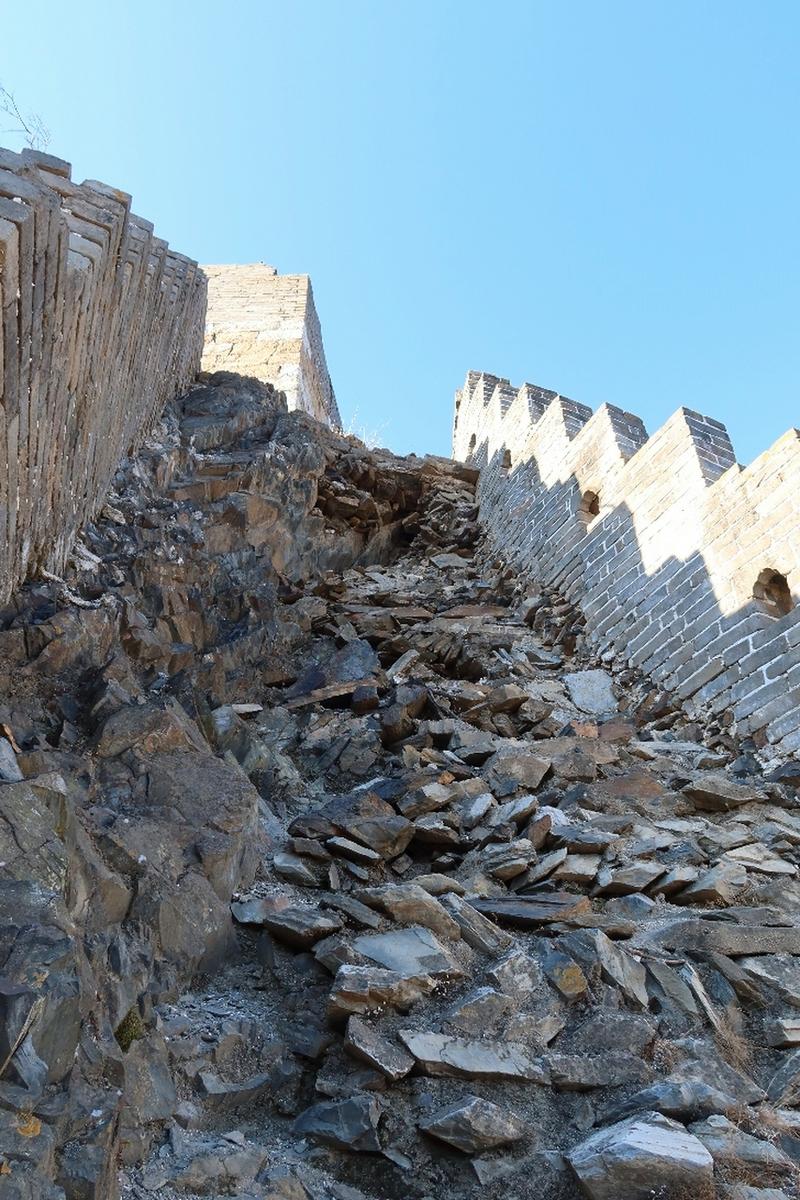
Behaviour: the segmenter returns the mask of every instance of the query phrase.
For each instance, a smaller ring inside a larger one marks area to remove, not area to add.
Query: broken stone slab
[[[467,1096],[441,1109],[420,1122],[419,1129],[467,1154],[473,1154],[518,1142],[526,1136],[527,1128],[524,1122],[514,1114],[485,1099],[475,1096]]]
[[[485,847],[481,861],[484,870],[494,878],[506,881],[522,874],[536,857],[536,852],[530,840],[524,838],[503,844],[491,844]]]
[[[358,898],[367,904],[380,909],[389,914],[391,918],[399,923],[417,924],[426,927],[442,937],[457,941],[461,935],[460,926],[440,902],[414,881],[406,884],[388,885],[379,888],[361,889],[358,893]]]
[[[604,867],[597,873],[596,895],[616,897],[644,891],[657,881],[664,873],[664,867],[657,863],[647,861],[631,862],[619,868]]]
[[[525,929],[534,928],[554,922],[567,920],[574,916],[592,911],[588,897],[555,891],[537,893],[531,896],[519,896],[513,899],[504,897],[484,899],[470,897],[469,902],[478,912],[509,926]]]
[[[458,925],[463,939],[471,948],[487,955],[497,956],[509,949],[513,942],[512,936],[504,932],[492,921],[482,914],[471,904],[459,895],[450,893],[443,896],[441,902]]]
[[[231,913],[240,924],[254,925],[265,928],[278,940],[294,948],[306,949],[342,928],[342,921],[337,917],[324,915],[318,909],[293,903],[284,896],[255,898],[242,901],[234,901],[231,905]]]
[[[610,1051],[600,1054],[568,1054],[548,1053],[544,1058],[549,1070],[552,1086],[558,1091],[586,1091],[598,1088],[640,1084],[648,1079],[650,1071],[640,1057],[631,1053]]]
[[[728,811],[749,803],[765,800],[763,793],[756,789],[747,785],[735,782],[722,772],[707,772],[696,776],[682,788],[682,792],[700,811]]]
[[[494,1080],[520,1080],[544,1084],[549,1082],[549,1075],[542,1060],[531,1058],[524,1046],[511,1042],[470,1039],[439,1033],[401,1030],[398,1035],[424,1073],[433,1076]]]
[[[725,860],[734,862],[751,871],[770,876],[797,876],[797,867],[769,850],[763,843],[755,842],[727,851],[724,856]]]
[[[300,886],[318,888],[321,882],[322,873],[319,869],[315,871],[306,859],[289,851],[279,851],[273,857],[273,867],[277,874],[287,881]]]
[[[747,956],[786,954],[796,956],[800,955],[800,928],[790,927],[748,925],[729,922],[694,919],[678,920],[647,935],[647,943],[678,951],[705,952],[721,953],[733,958]]]
[[[563,682],[572,701],[581,711],[599,716],[603,716],[615,712],[619,706],[613,688],[613,682],[609,673],[601,669],[591,669],[582,671],[566,673],[563,677]]]
[[[497,1027],[513,1006],[513,998],[491,987],[479,987],[449,1009],[444,1016],[445,1023],[465,1033],[480,1036]]]
[[[504,824],[520,826],[535,813],[538,807],[538,798],[531,795],[524,795],[501,804],[492,811],[486,823],[491,827]]]
[[[600,929],[575,931],[564,935],[559,942],[559,946],[564,952],[590,968],[595,965],[599,967],[602,978],[607,982],[617,987],[628,1000],[647,1009],[649,1002],[646,986],[646,970],[642,963],[615,944]]]
[[[800,1051],[796,1051],[786,1057],[767,1085],[767,1096],[773,1104],[791,1106],[796,1106],[800,1097]]]
[[[412,1070],[415,1060],[405,1051],[390,1041],[357,1016],[353,1015],[348,1020],[344,1045],[346,1050],[350,1055],[376,1069],[388,1079],[396,1081],[404,1077]]]
[[[649,1200],[661,1190],[667,1195],[683,1194],[694,1197],[713,1195],[713,1158],[701,1141],[676,1122],[656,1112],[645,1112],[598,1131],[568,1152],[566,1157],[587,1196],[592,1200]]]
[[[732,903],[739,892],[747,884],[747,870],[738,863],[720,861],[717,865],[699,875],[697,880],[681,891],[671,896],[672,903],[680,905],[692,903],[711,905],[717,904],[726,905]]]
[[[755,1137],[741,1130],[725,1116],[720,1114],[711,1116],[689,1126],[689,1132],[699,1139],[710,1153],[716,1163],[740,1166],[744,1164],[756,1168],[785,1173],[797,1170],[789,1157],[769,1142]]]
[[[771,988],[786,1002],[796,1008],[800,1008],[800,958],[789,955],[765,955],[763,956],[750,956],[740,959],[738,964],[750,978]]]
[[[782,1048],[800,1046],[800,1019],[789,1017],[779,1017],[765,1023],[765,1032],[767,1043],[772,1046]]]
[[[559,883],[572,883],[589,888],[594,881],[600,866],[600,856],[592,854],[568,854],[552,874],[553,881]]]
[[[642,1111],[654,1110],[683,1123],[694,1121],[710,1116],[734,1111],[737,1107],[737,1102],[733,1097],[709,1084],[697,1079],[680,1080],[668,1078],[657,1082],[635,1093],[620,1103],[614,1104],[603,1112],[602,1121],[617,1121]]]
[[[382,856],[376,851],[362,844],[341,836],[337,836],[327,840],[326,847],[335,856],[344,858],[367,867],[373,866],[382,861]]]
[[[404,977],[413,978],[424,976],[440,980],[458,979],[464,977],[464,971],[428,928],[418,925],[382,933],[361,935],[354,940],[353,946],[357,953]]]
[[[434,991],[436,984],[432,978],[424,975],[413,977],[378,967],[365,967],[344,963],[337,971],[328,1001],[328,1019],[335,1024],[340,1023],[353,1014],[362,1015],[390,1006],[405,1012],[424,996]]]
[[[534,792],[551,769],[551,760],[538,755],[527,749],[512,747],[501,747],[484,762],[482,772],[495,796],[513,795],[519,788]]]
[[[358,1095],[346,1099],[313,1105],[298,1116],[293,1125],[294,1132],[327,1146],[352,1151],[379,1153],[381,1149],[378,1128],[383,1109],[374,1095]]]

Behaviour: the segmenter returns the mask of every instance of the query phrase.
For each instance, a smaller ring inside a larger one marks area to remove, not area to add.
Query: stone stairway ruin
[[[592,420],[614,444],[619,479],[648,445],[634,418],[585,415],[542,389],[489,386],[471,375],[456,427],[459,461],[375,451],[304,410],[300,326],[289,340],[294,399],[263,377],[213,370],[197,376],[202,328],[190,289],[185,316],[163,342],[159,383],[142,364],[136,404],[80,503],[70,498],[73,533],[44,529],[0,606],[0,1200],[431,1200],[442,1196],[486,1200],[785,1200],[800,1194],[800,768],[772,723],[752,724],[732,704],[703,703],[642,660],[623,621],[603,635],[595,536],[611,539],[612,486],[570,461],[547,480],[537,441],[525,461],[479,426],[488,411],[506,423],[523,402],[532,439],[554,420],[561,446],[584,452]],[[5,158],[0,187],[22,181],[0,214],[0,239],[28,187],[33,216],[15,212],[17,231],[40,226],[40,202],[69,245],[100,225],[56,160]],[[100,296],[81,274],[95,338],[85,381],[71,394],[92,428],[116,382],[103,357],[125,341]],[[746,637],[792,642],[793,616],[745,611]],[[664,628],[645,568],[620,611]],[[522,491],[533,470],[570,517],[557,524],[539,489],[526,509]],[[4,308],[5,330],[23,328],[19,297]],[[699,424],[683,413],[675,439],[692,440]],[[138,300],[131,311],[146,329],[150,310]],[[88,280],[104,258],[86,251]]]

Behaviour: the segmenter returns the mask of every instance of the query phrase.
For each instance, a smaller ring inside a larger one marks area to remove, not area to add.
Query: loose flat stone
[[[767,1085],[767,1096],[773,1104],[795,1106],[800,1098],[800,1051],[796,1051],[786,1057]]]
[[[763,843],[750,843],[729,851],[724,856],[726,860],[735,862],[750,870],[763,874],[774,876],[795,876],[797,872],[797,867],[769,850]]]
[[[740,1129],[723,1115],[714,1115],[689,1127],[690,1133],[699,1139],[710,1153],[716,1163],[738,1165],[743,1163],[759,1168],[785,1173],[793,1172],[796,1168],[790,1159],[777,1147],[768,1142],[748,1134]]]
[[[548,1053],[545,1058],[550,1074],[552,1086],[561,1091],[587,1091],[595,1088],[639,1084],[647,1080],[649,1073],[647,1066],[638,1055],[622,1052],[607,1052],[602,1054],[566,1054]]]
[[[359,899],[372,906],[381,908],[397,922],[421,925],[450,940],[458,940],[461,935],[460,926],[438,900],[414,882],[405,884],[389,885],[378,888],[362,889],[358,894]]]
[[[585,974],[579,965],[567,955],[557,951],[553,951],[546,956],[543,962],[544,971],[551,983],[564,998],[570,1001],[582,1000],[588,994],[589,984]]]
[[[520,1118],[488,1100],[473,1096],[466,1097],[436,1112],[422,1121],[419,1126],[422,1131],[468,1154],[473,1154],[518,1142],[526,1136],[527,1128]]]
[[[367,846],[363,845],[341,836],[337,836],[327,840],[326,845],[332,854],[366,866],[372,866],[382,861],[382,856],[376,851]]]
[[[320,885],[320,878],[308,862],[302,857],[289,851],[278,851],[273,858],[273,866],[277,874],[287,881],[302,886],[318,888]]]
[[[697,776],[682,789],[683,794],[701,811],[729,811],[751,802],[764,801],[763,793],[749,786],[732,781],[722,772],[708,772]]]
[[[578,896],[571,893],[554,891],[556,892],[542,892],[530,897],[480,899],[472,898],[469,901],[476,910],[502,923],[523,929],[533,928],[553,922],[566,920],[574,916],[592,911],[588,897]]]
[[[503,931],[492,921],[477,911],[474,906],[458,895],[451,893],[442,897],[441,902],[459,926],[463,940],[473,949],[490,956],[497,956],[509,949],[513,941],[512,936]]]
[[[589,887],[594,881],[601,862],[600,855],[590,854],[574,854],[568,853],[566,857],[553,873],[552,877],[555,883],[571,883]]]
[[[747,925],[730,922],[690,919],[683,921],[679,920],[647,936],[648,943],[679,951],[712,951],[732,957],[785,954],[800,955],[800,928],[790,927]]]
[[[566,1157],[587,1196],[592,1200],[650,1200],[661,1190],[667,1195],[683,1193],[688,1196],[713,1194],[713,1158],[701,1141],[676,1122],[656,1112],[646,1112],[608,1127],[592,1135],[568,1152]]]
[[[482,866],[487,873],[495,878],[506,881],[512,879],[525,871],[536,856],[536,852],[529,839],[523,838],[500,845],[490,845],[485,848],[482,858]]]
[[[601,716],[615,712],[618,704],[613,688],[612,677],[602,668],[582,671],[566,673],[563,677],[563,682],[575,706],[585,712]]]
[[[362,1015],[390,1006],[404,1012],[435,988],[435,981],[428,976],[409,977],[387,969],[344,964],[337,971],[328,1001],[328,1017],[333,1024],[340,1023],[352,1014]]]
[[[626,998],[647,1009],[649,1001],[646,986],[646,971],[642,963],[615,944],[600,929],[575,931],[564,936],[559,943],[569,955],[590,966],[596,963],[605,981],[618,987]]]
[[[447,1025],[458,1029],[462,1032],[474,1035],[480,1035],[497,1027],[513,1006],[513,998],[491,987],[480,987],[446,1012],[444,1018]]]
[[[404,929],[375,934],[364,934],[355,939],[353,946],[356,951],[379,965],[406,977],[428,976],[435,979],[455,979],[463,977],[464,971],[428,928],[421,926],[411,926]]]
[[[516,1043],[470,1039],[443,1034],[411,1031],[399,1031],[399,1036],[422,1070],[428,1075],[491,1080],[521,1080],[539,1083],[549,1083],[549,1076],[542,1061],[530,1057],[525,1047]]]
[[[701,874],[695,882],[671,897],[673,903],[681,905],[690,903],[707,904],[730,904],[747,882],[747,870],[738,863],[720,861],[716,866]]]
[[[357,1016],[353,1014],[348,1021],[344,1045],[347,1052],[355,1058],[373,1067],[390,1080],[397,1081],[409,1073],[414,1065],[413,1057],[383,1036]]]
[[[774,989],[783,1000],[796,1008],[800,1008],[800,958],[787,955],[766,955],[764,956],[750,956],[740,959],[739,965],[749,977]]]
[[[665,1079],[635,1093],[622,1102],[610,1106],[603,1115],[603,1120],[616,1121],[643,1111],[654,1110],[683,1123],[726,1112],[735,1107],[737,1102],[732,1096],[700,1080],[681,1080]]]
[[[317,908],[292,903],[285,897],[266,897],[234,902],[230,906],[234,918],[241,924],[250,924],[265,928],[278,940],[294,948],[305,949],[342,928],[342,922],[339,918],[322,914]]]
[[[381,1149],[378,1133],[378,1126],[382,1111],[378,1101],[374,1096],[360,1095],[343,1100],[313,1105],[298,1116],[294,1123],[294,1132],[325,1145],[346,1150],[378,1153]]]
[[[604,868],[597,873],[596,895],[621,896],[644,891],[664,874],[664,868],[660,864],[647,861],[631,863],[619,868]]]

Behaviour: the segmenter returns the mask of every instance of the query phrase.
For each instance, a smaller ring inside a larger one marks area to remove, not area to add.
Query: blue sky
[[[206,262],[268,261],[283,271],[311,273],[331,372],[345,422],[400,451],[449,451],[453,392],[470,368],[549,386],[594,407],[605,400],[641,414],[651,432],[682,403],[726,421],[740,461],[749,461],[798,419],[800,250],[799,92],[800,6],[781,0],[569,0],[452,0],[250,0],[111,3],[41,0],[34,6],[8,5],[3,14],[0,79],[26,107],[39,111],[52,131],[51,151],[73,161],[76,178],[95,177],[134,193],[135,208],[180,250]]]

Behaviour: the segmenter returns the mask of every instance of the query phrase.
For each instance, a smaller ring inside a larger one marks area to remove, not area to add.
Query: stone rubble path
[[[0,1064],[20,1037],[0,1084],[0,1199],[53,1200],[172,1200],[232,1196],[242,1200],[530,1200],[718,1198],[768,1200],[800,1196],[800,937],[800,769],[790,764],[769,777],[727,726],[690,721],[667,694],[595,653],[572,606],[487,557],[476,520],[474,471],[439,459],[398,459],[317,427],[254,382],[220,375],[176,404],[79,545],[66,592],[37,584],[0,615],[0,672],[10,700],[0,717],[0,1023]]]

